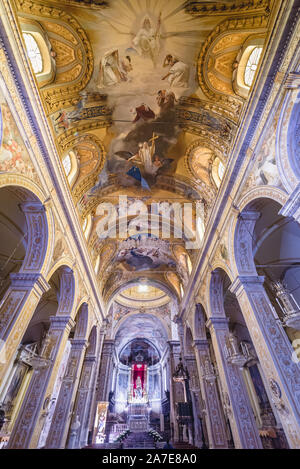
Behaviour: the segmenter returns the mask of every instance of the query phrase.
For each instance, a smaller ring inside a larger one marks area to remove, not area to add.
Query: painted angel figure
[[[154,29],[150,19],[148,15],[145,16],[142,23],[142,26],[134,38],[132,42],[133,45],[141,56],[145,58],[150,58],[155,66],[159,52],[160,44],[160,35],[161,17],[161,13],[160,13],[157,24],[156,29]]]
[[[127,160],[127,164],[131,165],[126,172],[126,175],[129,176],[140,183],[141,187],[147,190],[150,190],[150,185],[155,182],[156,175],[158,174],[159,170],[167,167],[172,163],[173,159],[167,158],[160,158],[155,152],[155,140],[159,137],[154,134],[148,142],[139,143],[138,149],[137,153],[133,154],[128,151],[117,151],[114,156],[120,160],[123,159]],[[122,171],[124,171],[124,167],[122,167]]]
[[[121,82],[123,80],[122,73],[120,69],[118,49],[111,51],[107,52],[102,58],[100,63],[98,80],[97,84],[98,88],[103,88],[114,85]]]
[[[167,80],[171,87],[188,87],[189,77],[189,69],[188,65],[176,58],[169,54],[165,58],[163,65],[165,67],[170,66],[169,72],[161,80]]]

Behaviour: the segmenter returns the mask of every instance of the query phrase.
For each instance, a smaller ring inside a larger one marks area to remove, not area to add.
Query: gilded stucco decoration
[[[234,64],[239,51],[245,41],[251,34],[260,33],[266,31],[269,16],[263,15],[261,16],[254,16],[247,18],[232,19],[223,21],[211,32],[201,50],[199,55],[198,64],[198,78],[200,87],[206,96],[231,111],[231,117],[234,121],[238,121],[243,105],[243,100],[235,95],[232,86],[232,76]]]
[[[27,0],[17,0],[18,12],[20,16],[28,16],[40,22],[47,34],[55,56],[56,66],[56,77],[52,84],[43,88],[42,93],[46,107],[47,114],[50,114],[63,108],[75,105],[80,99],[79,92],[84,89],[91,77],[93,69],[93,56],[91,46],[87,36],[85,32],[75,18],[59,8],[48,6]]]

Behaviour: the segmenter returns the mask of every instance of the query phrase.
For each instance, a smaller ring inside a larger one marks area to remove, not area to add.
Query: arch
[[[244,43],[237,57],[236,61],[238,64],[233,74],[233,88],[236,93],[237,94],[244,98],[248,97],[253,81],[250,86],[246,84],[245,79],[245,72],[249,59],[255,48],[261,48],[263,52],[264,40],[264,36],[250,36]]]
[[[72,270],[74,266],[74,260],[68,257],[62,257],[55,263],[47,273],[46,278],[47,281],[49,281],[53,274],[60,268],[65,266]]]
[[[86,225],[83,229],[84,235],[87,242],[88,242],[89,237],[91,233],[92,227],[92,217],[90,213],[86,218],[85,217],[84,223],[86,223]]]
[[[186,323],[184,330],[184,355],[187,356],[194,356],[193,344],[194,338],[193,333],[190,327]]]
[[[97,326],[95,325],[93,326],[92,327],[90,333],[88,337],[88,341],[89,343],[86,354],[87,357],[92,357],[96,355],[97,348],[98,342]]]
[[[237,205],[239,211],[234,220],[231,227],[231,248],[233,255],[235,265],[234,266],[238,275],[257,275],[256,268],[254,263],[252,245],[252,238],[253,232],[256,222],[259,217],[259,213],[256,208],[256,205],[264,199],[269,199],[283,206],[286,202],[288,198],[287,194],[280,189],[266,186],[261,186],[263,187],[253,189],[243,196],[243,197]]]
[[[89,318],[89,308],[87,303],[85,302],[84,302],[78,307],[77,312],[75,318],[76,325],[75,330],[74,339],[87,339],[88,328]]]
[[[194,178],[202,181],[207,186],[207,190],[213,194],[215,193],[215,187],[217,187],[212,176],[213,162],[218,159],[225,167],[226,163],[226,152],[224,152],[224,148],[220,148],[216,143],[210,142],[202,138],[200,138],[190,144],[185,154],[184,161],[186,167],[190,175]],[[197,152],[201,151],[197,162]]]
[[[133,310],[130,312],[122,317],[118,323],[118,328],[117,326],[113,333],[112,339],[115,339],[118,332],[122,326],[125,321],[130,317],[140,315],[140,311],[138,310]],[[167,338],[168,336],[168,340],[171,340],[171,334],[167,325],[164,319],[161,317],[152,312],[150,313],[142,313],[145,315],[153,316],[161,325],[165,332]]]
[[[56,64],[56,71],[55,80],[42,88],[42,93],[46,110],[49,114],[59,110],[67,105],[71,106],[77,103],[80,97],[79,92],[84,89],[92,76],[93,68],[93,55],[91,46],[88,38],[84,30],[74,17],[59,8],[47,8],[44,4],[34,3],[34,13],[30,2],[23,2],[19,7],[18,14],[21,20],[29,14],[44,30],[48,37]]]
[[[129,281],[124,284],[117,286],[116,287],[116,288],[112,293],[107,303],[106,310],[108,312],[115,298],[120,292],[129,288],[129,287],[136,286],[140,284],[140,276],[139,278],[133,279]],[[170,298],[176,302],[178,302],[178,299],[175,293],[169,287],[159,280],[147,277],[148,282],[149,284],[158,288],[165,292]]]
[[[63,156],[62,161],[66,177],[68,181],[70,188],[72,188],[76,180],[79,173],[79,166],[78,161],[74,152],[74,151],[70,150],[67,154]]]
[[[100,264],[100,256],[98,253],[98,257],[97,255],[94,268],[95,273],[96,277],[98,275]]]
[[[39,72],[34,72],[39,87],[41,87],[51,83],[55,79],[56,66],[54,56],[50,42],[48,36],[46,32],[42,27],[40,23],[32,19],[22,17],[20,20],[20,24],[23,36],[24,38],[24,34],[30,34],[36,42],[40,52],[42,61],[42,70]]]
[[[296,80],[299,75],[300,67],[300,50],[299,46],[294,54],[290,68],[291,72],[287,80],[290,85],[285,91],[285,95],[281,109],[276,132],[275,148],[276,152],[276,162],[280,176],[285,187],[289,193],[294,189],[299,182],[300,178],[299,163],[296,168],[295,166],[294,150],[295,151],[293,142],[298,143],[298,150],[299,148],[299,139],[295,139],[295,127],[299,128],[299,101],[300,97],[299,92],[299,87],[293,85],[293,81]],[[297,114],[298,119],[293,118]]]
[[[249,36],[254,34],[265,33],[267,25],[267,17],[266,15],[252,17],[244,17],[237,23],[235,19],[229,19],[222,22],[211,32],[205,42],[200,52],[197,67],[199,84],[205,95],[214,101],[224,105],[230,110],[232,119],[236,120],[243,106],[243,98],[236,94],[232,86],[232,71],[240,49]],[[225,68],[221,66],[225,61]],[[225,78],[220,80],[220,76]]]
[[[220,268],[216,268],[216,269],[212,271],[210,275],[209,286],[209,313],[210,317],[226,318],[224,307],[224,294],[223,289],[224,279],[226,275],[232,282],[232,279],[228,275],[226,271]]]
[[[98,177],[104,166],[106,153],[104,146],[101,140],[93,134],[85,134],[78,136],[74,136],[72,132],[72,135],[64,146],[64,151],[68,151],[72,158],[72,171],[68,179],[75,202],[78,202],[87,191],[97,184]]]
[[[108,239],[112,240],[116,237],[116,233],[120,226],[124,226],[126,224],[128,235],[129,233],[131,220],[136,221],[136,217],[138,216],[138,223],[142,224],[145,223],[146,227],[143,231],[136,232],[135,234],[144,234],[149,232],[149,227],[148,214],[134,215],[129,215],[126,217],[119,217],[115,206],[110,206],[105,202],[102,207],[106,211],[108,212],[108,216],[103,214],[103,218],[93,223],[92,230],[93,236],[95,232],[100,239],[97,229],[99,223],[103,229],[106,225],[101,222],[109,216],[109,221],[107,225],[107,229],[103,230],[102,235],[102,240]],[[177,217],[181,219],[175,221],[172,212],[170,212],[170,220],[161,214],[151,214],[151,223],[158,223],[159,229],[163,235],[164,230],[176,233],[181,232],[182,234],[182,239],[185,241],[194,240],[194,234],[189,226],[185,226],[183,231],[183,217]],[[134,235],[130,234],[129,237]],[[131,227],[131,228],[133,232],[133,227]],[[124,228],[122,228],[123,232]]]
[[[22,175],[0,174],[0,189],[12,187],[14,191],[20,198],[22,209],[26,219],[28,240],[26,254],[20,272],[37,272],[45,274],[49,265],[54,247],[54,222],[51,208],[45,207],[44,203],[46,196],[37,185]]]
[[[232,282],[235,278],[234,273],[228,265],[224,261],[220,259],[216,259],[210,266],[211,272],[218,270],[216,269],[222,270],[225,272]]]
[[[57,269],[51,269],[52,274],[49,278],[49,283],[54,275],[58,275],[59,282],[58,289],[58,310],[57,314],[60,315],[71,316],[72,320],[76,312],[75,305],[75,295],[77,282],[76,281],[76,273],[68,266],[64,264],[60,264]]]
[[[275,144],[276,154],[276,162],[280,176],[285,188],[290,192],[296,187],[300,180],[300,175],[299,164],[300,158],[299,154],[300,136],[300,106],[299,101],[300,97],[299,88],[295,89],[289,90],[284,99],[277,127]]]
[[[216,157],[213,162],[211,166],[211,176],[217,188],[219,189],[220,186],[224,175],[225,170],[225,166],[219,157]]]
[[[119,356],[121,356],[124,351],[124,349],[137,340],[140,340],[140,338],[132,338],[127,342],[123,344],[119,351]],[[160,359],[161,357],[161,353],[155,343],[153,342],[148,338],[143,338],[143,342],[144,340],[145,342],[153,347],[157,353]]]

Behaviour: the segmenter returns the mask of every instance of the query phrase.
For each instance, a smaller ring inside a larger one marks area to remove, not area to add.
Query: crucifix
[[[154,131],[153,134],[151,138],[150,137],[149,142],[151,142],[151,156],[153,156],[155,145],[155,140],[159,138],[159,136],[157,135],[155,135]]]

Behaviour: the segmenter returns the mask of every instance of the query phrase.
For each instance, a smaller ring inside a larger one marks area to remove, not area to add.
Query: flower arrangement
[[[127,430],[126,430],[121,433],[120,434],[116,439],[114,442],[117,443],[117,442],[121,442],[129,435],[130,431],[128,428]]]
[[[154,442],[161,441],[163,441],[163,437],[157,432],[153,429],[150,429],[148,433],[152,438],[153,438]]]

